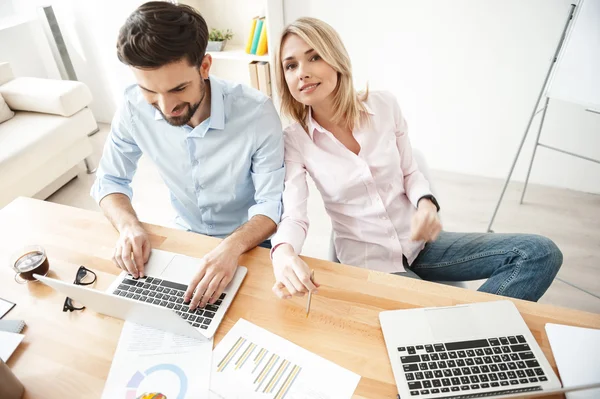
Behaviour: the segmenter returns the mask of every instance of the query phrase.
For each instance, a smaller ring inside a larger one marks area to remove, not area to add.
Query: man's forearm
[[[257,215],[241,226],[223,241],[221,245],[226,246],[240,255],[255,247],[264,241],[274,233],[275,233],[277,226],[273,220],[266,216],[262,215]]]
[[[124,227],[132,225],[139,225],[140,223],[129,199],[126,195],[119,193],[114,193],[106,196],[100,201],[100,205],[105,215],[116,229],[120,232],[122,231]]]

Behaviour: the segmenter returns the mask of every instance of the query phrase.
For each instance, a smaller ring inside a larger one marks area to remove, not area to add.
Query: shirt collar
[[[217,79],[216,79],[209,75],[210,86],[211,90],[211,104],[210,123],[209,127],[212,129],[216,129],[223,130],[225,121],[225,110],[223,88],[223,83]]]
[[[211,91],[211,110],[209,118],[209,128],[223,130],[224,128],[225,115],[224,114],[224,105],[223,90],[222,83],[215,79],[211,76],[209,76],[210,85]],[[160,111],[155,108],[155,120],[160,120],[164,119]]]
[[[317,130],[322,133],[325,133],[326,131],[317,121],[313,119],[312,114],[312,107],[309,107],[307,118],[307,125],[309,137],[314,141],[314,131]]]
[[[314,141],[314,130],[324,133],[328,131],[320,125],[312,116],[312,107],[309,107],[307,118],[307,125],[309,137]],[[367,103],[363,101],[362,104],[365,108],[366,112],[370,115],[375,115],[372,109]]]

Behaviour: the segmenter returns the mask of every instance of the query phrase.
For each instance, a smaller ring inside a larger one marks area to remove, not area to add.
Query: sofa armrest
[[[0,86],[0,92],[11,109],[15,111],[28,111],[60,115],[68,117],[74,114],[90,104],[92,100],[92,96],[88,87],[81,82],[27,77],[17,77]]]

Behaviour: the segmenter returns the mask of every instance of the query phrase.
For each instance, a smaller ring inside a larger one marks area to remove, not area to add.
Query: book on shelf
[[[265,55],[268,51],[267,32],[267,28],[266,23],[263,23],[263,24],[260,35],[256,52],[256,55],[261,56]]]
[[[265,19],[266,18],[262,17],[257,20],[254,32],[250,54],[256,54],[260,37],[261,32],[264,24]]]
[[[247,54],[251,54],[252,45],[254,36],[255,29],[258,21],[259,17],[254,17],[252,21],[251,26],[250,32],[247,41],[245,51]]]
[[[259,90],[268,96],[271,96],[271,82],[270,71],[268,62],[261,61],[256,64],[257,69],[258,81]]]
[[[249,63],[249,70],[251,86],[256,89],[259,90],[258,71],[257,67],[258,61],[254,61]]]

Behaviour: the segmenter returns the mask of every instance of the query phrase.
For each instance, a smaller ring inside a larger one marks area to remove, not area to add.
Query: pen
[[[309,291],[308,295],[308,299],[306,309],[306,317],[308,317],[310,310],[312,295],[312,291]],[[311,281],[315,280],[314,279],[314,270],[311,270]]]

